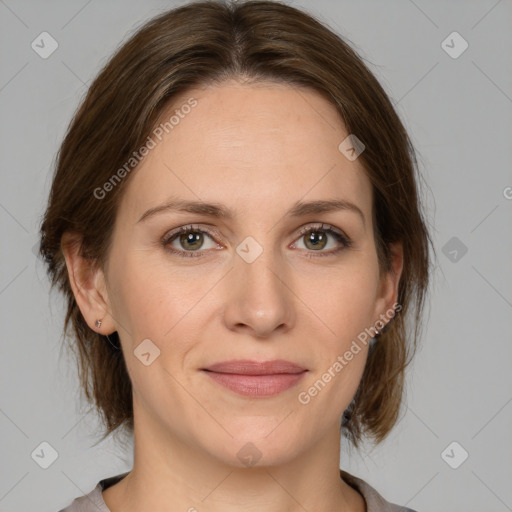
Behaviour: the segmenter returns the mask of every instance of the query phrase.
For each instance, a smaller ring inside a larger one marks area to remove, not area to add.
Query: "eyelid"
[[[349,238],[344,232],[332,225],[324,223],[309,223],[299,229],[298,235],[300,236],[314,230],[331,231],[349,240]]]
[[[165,244],[170,243],[171,239],[182,233],[193,232],[203,232],[207,234],[215,241],[215,238],[218,237],[218,234],[209,228],[203,225],[195,224],[190,224],[188,225],[181,226],[166,233],[162,238],[162,243]]]
[[[341,230],[329,224],[321,223],[309,223],[300,227],[294,238],[293,245],[303,236],[310,232],[317,230],[329,233],[336,238],[338,242],[342,244],[342,247],[328,251],[310,251],[306,250],[304,251],[313,255],[317,252],[317,256],[327,256],[336,254],[344,249],[352,247],[353,243],[351,239]],[[187,254],[183,257],[199,257],[211,251],[211,249],[207,250],[200,249],[196,251],[189,251],[173,249],[168,248],[171,240],[181,233],[194,232],[201,232],[207,234],[216,245],[221,245],[216,239],[219,235],[213,230],[206,225],[190,224],[181,226],[166,233],[162,238],[161,243],[165,249],[172,253],[180,255]]]

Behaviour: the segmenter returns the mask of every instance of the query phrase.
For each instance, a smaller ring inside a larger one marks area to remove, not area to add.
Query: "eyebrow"
[[[137,222],[139,223],[158,214],[172,211],[192,213],[209,216],[221,219],[232,219],[236,216],[234,210],[219,203],[208,203],[197,201],[174,199],[162,204],[151,208],[144,212]],[[297,201],[285,214],[291,217],[300,217],[313,214],[338,211],[343,210],[353,212],[359,215],[365,226],[365,217],[361,209],[356,205],[344,199],[334,199],[330,200],[318,200],[306,202]]]

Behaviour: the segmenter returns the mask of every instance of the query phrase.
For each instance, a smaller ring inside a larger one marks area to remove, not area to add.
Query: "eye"
[[[165,235],[161,243],[168,252],[175,254],[181,257],[199,257],[204,256],[204,251],[220,247],[214,240],[215,235],[207,229],[190,225],[181,227]],[[291,247],[297,248],[297,244],[303,241],[307,257],[330,256],[352,246],[352,241],[344,234],[331,226],[321,224],[316,226],[307,226],[301,229],[298,241],[294,242]],[[334,245],[333,249],[325,251],[324,248]],[[209,238],[210,246],[207,244]]]
[[[214,235],[205,229],[200,229],[191,225],[192,226],[184,226],[166,235],[162,241],[162,244],[166,250],[174,254],[185,257],[197,257],[202,256],[200,249],[210,249],[218,245],[213,242],[213,237]],[[204,247],[205,243],[205,236],[210,239],[212,245]],[[173,244],[177,244],[182,247],[180,248]],[[193,253],[197,251],[197,255]]]
[[[299,242],[304,241],[305,248],[309,253],[316,252],[320,254],[308,255],[308,257],[323,256],[327,256],[332,255],[352,246],[352,241],[344,234],[331,226],[327,226],[322,224],[318,226],[308,226],[301,229],[300,234]],[[334,243],[334,249],[326,251],[322,250],[329,246],[330,243],[331,247]],[[297,242],[294,242],[293,247],[297,247]],[[335,246],[337,242],[338,247]]]

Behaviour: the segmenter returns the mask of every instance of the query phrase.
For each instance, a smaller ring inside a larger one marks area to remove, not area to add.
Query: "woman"
[[[414,151],[403,126],[381,86],[353,50],[335,34],[303,11],[272,1],[226,3],[214,1],[187,4],[152,19],[119,49],[93,82],[63,141],[41,232],[41,247],[52,282],[65,294],[68,306],[64,329],[71,327],[85,396],[94,404],[106,424],[103,438],[116,431],[134,435],[133,471],[100,481],[90,493],[75,500],[65,511],[220,510],[408,511],[388,502],[368,483],[340,469],[340,431],[355,447],[365,437],[377,443],[384,439],[399,417],[405,369],[416,347],[429,277],[429,238],[418,197]]]

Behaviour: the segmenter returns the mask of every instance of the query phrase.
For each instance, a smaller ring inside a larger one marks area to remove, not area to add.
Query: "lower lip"
[[[231,390],[241,395],[251,397],[267,397],[279,394],[297,384],[303,377],[306,371],[300,373],[288,374],[256,375],[234,374],[205,371],[207,375],[218,383]]]

